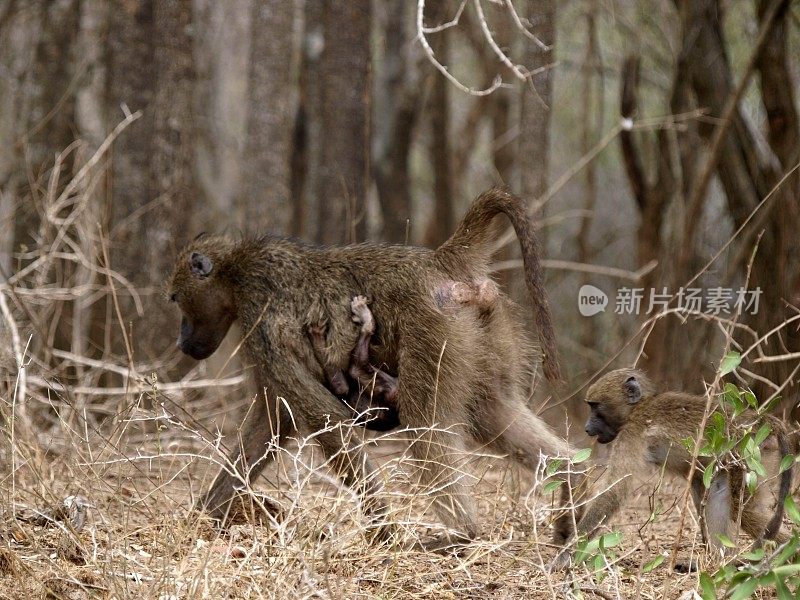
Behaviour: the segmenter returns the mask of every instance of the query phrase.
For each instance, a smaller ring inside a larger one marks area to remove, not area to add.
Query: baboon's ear
[[[629,404],[636,404],[641,400],[642,396],[641,388],[639,383],[635,376],[631,376],[625,380],[624,386],[627,398]]]
[[[212,272],[213,264],[211,260],[206,256],[197,252],[192,252],[189,258],[190,268],[192,273],[202,278],[207,277]]]

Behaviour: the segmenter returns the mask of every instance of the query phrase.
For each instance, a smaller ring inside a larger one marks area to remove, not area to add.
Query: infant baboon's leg
[[[368,404],[371,399],[382,405],[386,405],[395,410],[397,409],[398,379],[381,370],[371,366],[369,360],[369,346],[371,338],[375,331],[375,322],[374,317],[368,306],[366,296],[355,296],[351,303],[352,318],[354,322],[361,325],[361,334],[352,353],[352,359],[349,371],[350,376],[357,381],[362,389],[369,391],[366,399]],[[363,394],[358,403],[363,404]]]
[[[369,346],[371,338],[375,331],[375,323],[373,315],[368,306],[366,297],[362,296],[355,296],[351,302],[352,321],[361,325],[360,335],[354,348],[351,354],[352,359],[349,371],[351,376],[355,379],[360,381],[363,378],[371,376],[369,357]]]
[[[326,360],[324,352],[326,347],[326,335],[327,327],[323,324],[312,324],[307,326],[307,332],[311,342],[314,355],[316,360],[322,367],[328,384],[332,392],[338,396],[345,396],[349,393],[350,387],[343,371],[337,368]]]

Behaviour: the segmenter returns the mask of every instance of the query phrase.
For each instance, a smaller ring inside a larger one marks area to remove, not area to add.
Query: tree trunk
[[[530,30],[540,41],[549,46],[549,50],[542,50],[531,40],[525,39],[525,66],[532,72],[541,71],[531,76],[529,83],[522,88],[519,147],[518,154],[520,162],[520,192],[527,199],[542,198],[548,187],[549,147],[552,110],[552,85],[554,56],[556,9],[555,0],[528,0],[527,16],[532,26]]]
[[[120,136],[115,147],[111,175],[112,197],[110,211],[111,223],[112,265],[140,287],[151,291],[144,297],[144,314],[118,326],[133,330],[133,349],[136,360],[155,359],[174,347],[174,316],[158,292],[158,284],[166,279],[177,252],[185,243],[192,228],[188,218],[190,206],[199,202],[193,169],[193,85],[195,77],[191,36],[191,4],[189,0],[170,0],[155,2],[151,0],[124,1],[112,7],[109,40],[112,59],[109,71],[110,117],[112,124],[121,118],[120,104],[131,111],[142,110],[143,116]],[[129,304],[121,311],[125,317],[135,314]]]
[[[236,219],[239,227],[245,229],[260,225],[276,232],[288,233],[291,225],[292,211],[290,191],[290,163],[292,150],[295,96],[292,85],[293,66],[296,61],[293,34],[294,4],[286,0],[254,0],[252,6],[250,61],[247,107],[247,124],[244,150],[242,179],[236,205]]]
[[[352,0],[348,2],[333,0],[316,0],[323,2],[324,8],[322,23],[322,51],[320,59],[320,88],[319,100],[320,117],[319,164],[315,189],[319,204],[318,241],[327,244],[362,241],[366,238],[366,195],[369,178],[369,121],[371,0]]]
[[[434,181],[433,186],[434,209],[424,239],[424,245],[431,247],[436,247],[446,240],[454,230],[456,217],[453,202],[453,169],[450,142],[450,114],[449,97],[451,84],[442,74],[435,72],[427,109],[429,115],[431,140],[429,149]],[[445,66],[449,63],[449,42],[450,30],[446,29],[429,35],[429,42],[438,61]],[[430,11],[425,20],[426,26],[435,27],[451,19],[453,15],[449,11],[447,2],[441,0],[434,3],[427,3],[426,8],[430,5]]]
[[[411,26],[413,19],[410,10],[413,6],[403,0],[393,0],[387,4],[382,28],[385,36],[385,49],[382,67],[373,91],[376,99],[373,113],[375,128],[375,157],[373,170],[382,211],[383,222],[381,239],[389,242],[408,243],[407,226],[412,216],[411,183],[409,176],[411,142],[418,119],[423,86],[420,77],[419,59],[420,55],[418,44],[412,44]]]

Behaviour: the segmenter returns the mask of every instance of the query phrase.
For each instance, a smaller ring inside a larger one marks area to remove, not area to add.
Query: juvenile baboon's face
[[[187,250],[179,259],[172,277],[169,292],[170,301],[177,303],[182,313],[178,345],[184,353],[198,360],[207,358],[218,348],[236,317],[236,313],[233,295],[220,279],[214,259],[200,251]]]
[[[621,420],[604,404],[597,402],[588,402],[591,412],[589,417],[586,422],[585,431],[590,437],[596,437],[599,443],[606,444],[612,442],[617,436],[622,425]]]
[[[644,396],[652,393],[652,385],[642,372],[631,369],[619,369],[606,374],[588,389],[586,399],[591,411],[585,427],[586,434],[597,439],[599,443],[606,444],[613,441],[627,421],[631,411],[641,400]]]

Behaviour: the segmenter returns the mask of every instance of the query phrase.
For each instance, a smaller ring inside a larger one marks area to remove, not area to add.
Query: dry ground
[[[481,459],[471,470],[484,475],[474,488],[480,507],[481,539],[458,558],[368,546],[363,537],[364,520],[349,492],[338,487],[323,469],[309,466],[309,451],[294,459],[287,455],[256,486],[283,505],[283,521],[258,525],[243,523],[221,533],[188,509],[215,469],[196,454],[212,455],[195,434],[174,420],[140,419],[135,412],[117,418],[119,427],[108,434],[65,428],[69,435],[26,444],[20,432],[4,443],[2,543],[0,550],[0,597],[7,598],[344,598],[562,598],[581,593],[587,598],[679,598],[697,587],[697,576],[671,573],[668,560],[648,574],[641,568],[659,554],[668,555],[676,539],[680,516],[674,500],[684,487],[678,482],[666,482],[656,495],[645,485],[614,522],[625,538],[613,565],[598,582],[582,567],[572,574],[547,575],[542,568],[555,552],[549,545],[549,499],[530,495],[531,475],[512,470],[503,459]],[[413,496],[401,442],[370,443],[371,453],[378,456],[394,518],[409,535],[426,535],[426,524],[435,523],[422,495]],[[74,532],[67,524],[44,524],[34,516],[71,495],[81,495],[89,505],[85,526]],[[688,516],[677,558],[704,558],[693,517]],[[654,509],[660,514],[654,523],[646,524]],[[41,447],[53,449],[43,456]]]

